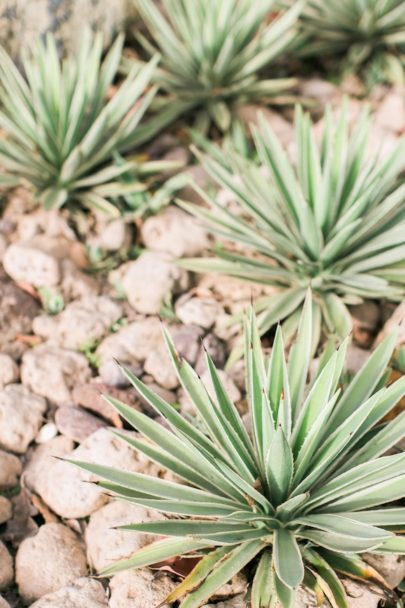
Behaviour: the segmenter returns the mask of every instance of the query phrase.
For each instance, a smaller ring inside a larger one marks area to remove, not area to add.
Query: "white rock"
[[[117,218],[107,223],[102,229],[98,236],[99,243],[102,248],[108,251],[117,251],[122,248],[128,243],[130,236],[129,225],[121,218]]]
[[[405,345],[405,300],[396,308],[394,312],[385,324],[383,328],[377,337],[376,344],[380,343],[386,336],[392,333],[395,329],[399,329],[398,334],[397,342],[397,346]]]
[[[32,393],[25,387],[19,384],[10,384],[0,391],[0,446],[16,453],[24,453],[30,443],[35,437],[40,427],[42,418],[47,406],[46,401],[41,397]]]
[[[341,98],[341,92],[337,86],[321,78],[311,78],[309,79],[301,80],[299,84],[301,96],[306,97],[315,98],[320,101],[323,105],[330,103]]]
[[[374,119],[376,124],[377,124],[384,129],[400,134],[405,130],[405,91],[403,88],[402,90],[392,91],[387,94],[377,111]]]
[[[376,124],[372,124],[370,131],[366,159],[373,158],[378,155],[379,162],[383,162],[385,160],[396,150],[398,143],[398,136],[392,132],[385,129]]]
[[[90,296],[71,302],[58,316],[43,315],[35,318],[33,322],[33,329],[36,334],[67,349],[79,350],[87,344],[100,340],[107,333],[109,329],[122,315],[122,307],[117,303],[104,296]]]
[[[256,105],[244,105],[239,109],[238,113],[242,120],[249,126],[258,124],[258,115],[261,114],[269,124],[276,135],[284,146],[287,146],[294,138],[294,126],[284,118],[280,113],[265,107]]]
[[[21,474],[22,470],[22,465],[20,460],[14,455],[6,452],[0,449],[0,490],[2,490],[14,487],[18,483],[18,479]]]
[[[46,286],[48,287],[55,286],[59,283],[61,276],[59,263],[58,259],[49,253],[29,244],[20,243],[10,245],[5,252],[3,259],[3,266],[8,275],[18,283],[26,283],[38,287]]]
[[[78,579],[54,592],[45,595],[32,604],[30,608],[108,608],[108,602],[104,588],[101,582],[94,579],[82,577]]]
[[[0,608],[11,608],[9,603],[1,596],[0,597]]]
[[[12,515],[12,505],[11,501],[4,496],[0,495],[0,524],[4,523],[10,519]]]
[[[125,265],[124,272],[121,280],[121,284],[131,306],[137,311],[144,314],[158,314],[166,297],[171,294],[176,294],[187,289],[189,280],[187,272],[176,265],[168,254],[154,251],[146,251],[138,259]]]
[[[35,439],[36,443],[41,444],[46,443],[56,437],[58,433],[58,429],[53,422],[48,422],[42,426]]]
[[[61,262],[61,267],[62,277],[60,287],[62,293],[65,301],[69,301],[94,295],[98,295],[100,291],[100,286],[95,278],[81,272],[77,266],[69,259],[63,259]]]
[[[81,577],[86,576],[88,570],[87,566],[84,546],[82,542],[70,528],[58,523],[49,523],[40,527],[37,534],[22,541],[18,549],[16,557],[16,579],[21,597],[27,602],[32,602],[47,594],[55,591]]]
[[[218,317],[224,313],[224,309],[219,302],[212,298],[189,297],[186,295],[180,298],[176,303],[175,309],[177,317],[184,323],[187,325],[192,324],[197,325],[205,329],[212,328]]]
[[[12,584],[14,578],[14,574],[13,559],[4,543],[0,539],[0,591],[6,588]]]
[[[178,387],[179,381],[174,367],[170,359],[167,348],[163,343],[157,349],[150,353],[145,362],[144,371],[152,376],[155,381],[163,387],[167,389],[174,389]]]
[[[60,435],[51,439],[47,442],[39,445],[31,452],[29,452],[27,462],[24,469],[23,476],[24,485],[34,492],[40,484],[39,480],[45,471],[46,471],[56,462],[55,458],[62,458],[67,457],[71,453],[75,446],[73,441],[65,436]]]
[[[151,250],[159,251],[168,253],[177,258],[188,256],[198,256],[211,245],[206,232],[194,217],[177,207],[169,206],[160,213],[147,219],[144,223],[141,232],[142,239],[146,247]]]
[[[384,599],[384,593],[376,587],[371,587],[366,584],[362,584],[356,581],[349,579],[344,579],[342,581],[349,599],[348,604],[350,608],[376,608],[380,606],[380,602]]]
[[[7,242],[4,236],[0,234],[0,262],[1,262],[4,256],[5,252],[7,248]]]
[[[22,358],[21,376],[22,382],[37,394],[46,397],[52,402],[59,404],[71,402],[71,390],[75,385],[87,383],[91,376],[91,371],[86,357],[82,354],[69,350],[63,349],[51,344],[45,343],[26,352]]]
[[[345,364],[346,370],[353,374],[356,373],[361,369],[368,359],[370,355],[370,351],[361,348],[353,344],[349,344],[346,355]]]
[[[110,584],[111,595],[109,604],[110,608],[151,608],[158,605],[162,608],[169,608],[169,604],[160,604],[177,584],[168,576],[163,573],[155,573],[148,569],[140,569],[138,570],[131,570],[122,572],[116,575],[111,579]]]
[[[144,361],[147,357],[162,341],[162,325],[158,318],[152,317],[132,322],[123,327],[117,332],[106,337],[97,348],[96,354],[101,363],[115,359],[125,364],[129,365]]]
[[[87,482],[96,481],[96,477],[68,462],[56,460],[45,453],[44,460],[36,463],[29,473],[29,485],[44,501],[53,511],[62,517],[71,518],[86,517],[104,505],[109,500],[106,495],[97,485]],[[67,455],[69,459],[95,463],[109,466],[124,470],[146,473],[156,471],[155,465],[151,465],[148,460],[106,429],[100,429],[85,439],[81,445]]]
[[[402,581],[405,577],[405,559],[403,556],[391,554],[383,555],[364,554],[362,558],[380,573],[388,584],[392,589],[396,588]]]
[[[19,376],[19,369],[17,365],[12,357],[6,354],[0,353],[0,389],[4,388],[5,385],[13,383],[17,381]]]
[[[153,519],[157,519],[156,513],[129,503],[117,501],[112,501],[91,515],[85,534],[85,539],[87,547],[87,555],[90,566],[98,572],[117,561],[128,558],[137,550],[153,541],[155,537],[139,533],[113,529],[121,525],[144,522]]]
[[[246,603],[244,599],[244,596],[236,596],[238,597],[231,598],[223,602],[221,602],[213,604],[207,604],[202,607],[203,608],[246,608]]]

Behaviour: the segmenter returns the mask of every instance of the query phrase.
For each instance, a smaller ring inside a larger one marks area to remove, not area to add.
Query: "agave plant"
[[[175,104],[179,115],[188,110],[197,113],[196,123],[202,129],[207,129],[212,119],[221,131],[226,131],[231,126],[231,111],[235,103],[258,99],[270,100],[291,88],[296,83],[292,78],[264,79],[259,77],[260,71],[271,66],[272,62],[286,50],[294,37],[294,27],[301,5],[301,1],[281,16],[270,13],[275,0],[195,0],[191,2],[184,0],[164,0],[165,17],[153,0],[136,0],[136,4],[153,40],[152,44],[139,31],[135,35],[147,53],[152,56],[159,50],[162,57],[159,68],[155,73],[154,80],[170,98],[164,103]],[[132,66],[132,61],[126,60],[124,67]]]
[[[232,244],[216,248],[215,257],[181,260],[180,264],[193,271],[216,271],[249,281],[276,286],[279,292],[256,301],[260,334],[264,333],[276,323],[285,320],[285,336],[292,335],[296,329],[308,285],[312,286],[314,323],[313,345],[318,343],[322,326],[327,334],[336,334],[343,339],[351,329],[351,318],[347,305],[357,304],[366,299],[381,298],[401,301],[405,292],[405,185],[396,185],[396,178],[404,164],[405,138],[401,140],[396,149],[383,160],[376,154],[367,154],[367,141],[370,120],[367,113],[361,115],[350,137],[346,106],[337,119],[328,111],[325,116],[325,126],[321,143],[317,145],[308,115],[297,109],[296,122],[297,166],[293,167],[278,140],[262,116],[259,121],[260,128],[252,129],[261,166],[232,152],[229,147],[224,150],[210,144],[208,154],[200,154],[204,168],[223,187],[229,190],[240,204],[242,214],[236,215],[195,186],[211,209],[183,203],[184,207],[208,224],[211,230]],[[235,245],[243,247],[242,251],[235,250]]]
[[[163,168],[152,164],[129,161],[119,162],[114,160],[117,154],[127,151],[144,141],[164,125],[171,110],[142,125],[138,125],[157,90],[151,87],[144,95],[157,64],[156,56],[144,67],[135,66],[114,95],[109,99],[110,88],[116,75],[122,53],[123,37],[118,37],[103,61],[101,35],[92,36],[87,30],[78,53],[62,62],[58,58],[55,40],[50,34],[45,41],[38,41],[30,54],[25,56],[23,63],[25,79],[4,49],[0,49],[0,126],[5,134],[0,140],[0,162],[7,173],[0,182],[7,185],[24,181],[30,183],[38,199],[47,209],[58,208],[66,204],[92,209],[97,209],[116,214],[116,206],[111,201],[118,197],[145,191],[146,187],[141,178],[153,170]],[[136,172],[135,178],[126,183],[120,177],[131,171]]]
[[[368,77],[374,80],[385,80],[389,82],[400,83],[405,82],[405,9],[403,0],[343,0],[339,2],[326,2],[322,0],[309,0],[306,4],[301,16],[301,25],[302,37],[298,52],[303,56],[332,57],[341,57],[345,67],[351,70],[367,69]]]
[[[304,307],[298,335],[287,362],[284,353],[282,330],[278,328],[270,358],[266,359],[262,353],[254,313],[249,315],[245,328],[247,389],[252,428],[250,437],[207,352],[206,361],[214,392],[209,394],[200,379],[187,362],[178,357],[170,337],[166,334],[167,347],[181,383],[198,411],[199,425],[194,426],[126,369],[125,374],[139,392],[165,421],[165,426],[111,397],[105,398],[140,434],[113,431],[125,442],[174,474],[182,482],[175,482],[89,463],[72,461],[77,465],[103,479],[99,484],[106,492],[121,499],[163,513],[166,519],[126,525],[122,529],[164,537],[136,552],[131,558],[113,565],[104,574],[155,564],[179,555],[201,558],[191,572],[160,605],[182,599],[181,608],[196,608],[202,605],[224,584],[246,566],[250,580],[249,596],[252,608],[271,608],[277,598],[284,608],[292,606],[297,587],[303,585],[314,591],[321,603],[325,598],[333,607],[346,608],[349,602],[338,574],[366,579],[386,587],[383,577],[363,561],[363,552],[380,554],[405,552],[405,538],[395,532],[405,526],[405,508],[396,505],[382,506],[405,496],[405,453],[384,455],[405,434],[405,412],[388,424],[377,426],[405,392],[405,377],[385,388],[382,379],[395,344],[396,334],[390,335],[379,346],[343,393],[339,387],[348,339],[337,349],[326,349],[311,387],[305,389],[310,360],[310,342],[312,331],[312,306],[310,295]]]

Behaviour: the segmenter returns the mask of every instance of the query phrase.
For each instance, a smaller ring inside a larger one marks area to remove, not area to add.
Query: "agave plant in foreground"
[[[261,167],[229,150],[208,145],[209,154],[199,154],[206,170],[221,186],[232,192],[242,211],[237,216],[218,201],[195,186],[210,208],[179,202],[182,206],[204,221],[212,231],[231,243],[215,250],[215,257],[179,260],[179,264],[191,270],[220,272],[248,281],[275,286],[280,292],[256,301],[260,334],[264,333],[279,321],[285,320],[284,333],[287,337],[295,332],[308,285],[312,286],[314,323],[313,342],[316,348],[322,327],[327,334],[336,334],[343,339],[351,329],[351,317],[346,305],[358,304],[366,299],[382,299],[400,301],[405,293],[405,184],[397,185],[397,177],[404,165],[405,137],[384,160],[376,154],[368,154],[367,145],[370,123],[369,114],[363,113],[349,137],[347,106],[343,108],[338,118],[327,112],[322,140],[318,148],[309,118],[298,107],[296,121],[297,167],[293,167],[278,140],[262,116],[259,121],[260,128],[252,128]]]
[[[62,62],[58,58],[55,40],[50,34],[45,41],[39,40],[23,62],[25,79],[4,49],[0,49],[0,126],[5,134],[0,140],[0,162],[7,174],[0,178],[0,184],[10,185],[23,182],[32,185],[36,196],[46,209],[59,208],[66,204],[88,209],[97,209],[117,215],[116,198],[144,193],[147,188],[144,177],[165,168],[162,164],[137,162],[126,159],[119,161],[118,155],[134,148],[166,124],[170,109],[140,125],[141,120],[157,90],[152,87],[145,93],[157,64],[157,56],[142,68],[134,67],[113,96],[109,99],[110,88],[117,73],[122,53],[123,37],[118,37],[103,61],[101,35],[92,36],[89,31],[85,31],[81,46],[76,56],[71,56]],[[120,179],[130,174],[133,179]]]
[[[102,479],[100,486],[117,498],[164,513],[167,519],[126,525],[122,529],[166,537],[139,550],[132,557],[109,568],[104,574],[150,565],[180,555],[201,558],[191,572],[161,604],[181,601],[181,608],[196,608],[202,605],[224,584],[245,567],[250,579],[249,597],[252,608],[271,608],[277,598],[284,608],[292,606],[297,587],[303,585],[314,591],[321,603],[324,599],[333,607],[345,608],[349,604],[339,574],[372,581],[385,587],[384,579],[361,558],[363,553],[405,553],[405,538],[395,532],[405,527],[405,508],[396,505],[382,506],[405,496],[405,454],[385,454],[405,434],[405,412],[388,424],[378,425],[405,392],[405,377],[385,388],[382,379],[395,344],[396,335],[391,335],[379,346],[342,394],[338,385],[344,363],[347,340],[335,351],[326,351],[312,386],[304,391],[310,362],[310,341],[312,329],[312,308],[309,296],[304,307],[297,339],[286,362],[281,328],[277,331],[270,359],[266,360],[261,350],[254,314],[245,322],[247,387],[252,429],[250,437],[236,408],[228,396],[208,353],[205,358],[214,390],[209,394],[195,372],[176,352],[170,337],[166,335],[168,349],[182,385],[197,409],[200,425],[195,427],[127,370],[126,375],[139,392],[165,420],[165,426],[113,398],[106,399],[140,434],[113,431],[123,441],[172,472],[185,483],[178,483],[89,463],[71,461]]]
[[[138,32],[134,33],[149,56],[159,51],[162,57],[161,62],[154,76],[154,82],[170,97],[164,102],[178,107],[178,116],[190,109],[197,113],[196,124],[205,131],[212,119],[221,131],[225,131],[230,127],[233,106],[251,100],[271,100],[290,89],[296,83],[295,79],[285,78],[264,79],[259,77],[260,71],[271,66],[272,62],[286,50],[294,38],[295,32],[294,27],[302,2],[297,2],[293,8],[276,18],[271,12],[274,0],[170,0],[163,0],[166,16],[160,11],[153,0],[136,0],[136,4],[152,38],[152,43]],[[123,62],[124,69],[133,64],[130,59]]]
[[[402,85],[405,81],[405,8],[403,0],[344,0],[340,2],[326,2],[322,0],[308,0],[300,16],[302,38],[298,37],[298,54],[305,57],[317,57],[323,60],[329,57],[342,58],[344,69],[359,71],[362,68],[369,81],[386,81]],[[292,3],[288,0],[287,5]]]

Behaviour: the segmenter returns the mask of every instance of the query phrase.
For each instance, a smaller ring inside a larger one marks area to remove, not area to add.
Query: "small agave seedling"
[[[164,426],[112,397],[106,399],[140,434],[113,431],[131,446],[173,473],[185,483],[179,483],[90,463],[72,461],[77,465],[103,479],[99,486],[118,498],[166,514],[165,520],[125,525],[123,529],[165,537],[137,551],[132,557],[109,568],[104,574],[151,565],[180,555],[201,558],[191,572],[161,604],[181,600],[180,608],[196,608],[204,604],[224,584],[245,567],[250,579],[249,595],[252,608],[271,608],[277,598],[284,608],[292,607],[297,588],[303,584],[334,607],[347,608],[348,600],[338,574],[370,581],[385,586],[383,578],[362,559],[361,553],[405,553],[405,538],[395,532],[405,528],[405,508],[396,505],[382,506],[405,496],[405,454],[385,454],[405,434],[405,412],[388,424],[379,425],[380,421],[405,393],[405,376],[387,388],[380,382],[395,345],[396,335],[391,335],[379,346],[342,394],[338,383],[345,360],[346,341],[337,349],[326,351],[312,385],[306,392],[305,385],[310,363],[310,345],[312,329],[312,305],[308,296],[303,312],[297,339],[286,362],[281,328],[277,330],[271,356],[267,361],[262,353],[254,313],[246,322],[246,374],[252,433],[248,434],[237,410],[227,394],[208,352],[206,362],[212,382],[213,394],[209,394],[197,375],[186,361],[180,359],[168,334],[166,338],[169,353],[183,387],[196,407],[200,424],[197,428],[126,369],[126,375],[139,392],[166,422]]]
[[[322,0],[307,0],[300,19],[302,37],[297,50],[298,54],[305,57],[331,58],[342,59],[344,68],[351,71],[364,70],[368,80],[386,81],[399,84],[405,83],[405,8],[403,0],[343,0],[339,2],[326,2]],[[291,0],[287,0],[287,5],[291,5]]]
[[[352,323],[347,305],[357,304],[367,299],[383,299],[401,301],[405,293],[405,184],[398,185],[396,179],[404,165],[405,137],[385,159],[380,159],[378,154],[368,154],[367,144],[370,125],[369,116],[365,112],[349,136],[347,106],[343,108],[336,122],[331,112],[326,112],[324,132],[321,143],[317,145],[309,116],[297,108],[296,121],[297,167],[293,166],[278,140],[263,117],[259,121],[259,128],[252,128],[261,167],[229,150],[208,144],[209,154],[199,154],[206,171],[222,186],[231,192],[240,206],[242,212],[237,216],[199,188],[195,188],[209,205],[209,209],[185,203],[180,204],[207,224],[212,231],[231,244],[215,249],[215,257],[179,260],[179,264],[193,271],[218,272],[256,283],[275,286],[279,293],[261,298],[255,303],[261,335],[278,322],[285,320],[284,334],[287,338],[295,332],[308,285],[312,287],[314,323],[313,341],[316,348],[322,327],[327,334],[336,334],[342,339],[350,332]],[[244,248],[242,252],[235,250],[235,244]]]
[[[254,100],[271,100],[290,89],[296,82],[290,78],[262,79],[259,75],[264,68],[269,68],[274,60],[285,52],[295,35],[294,27],[302,2],[296,2],[294,7],[275,19],[271,11],[275,0],[171,0],[164,0],[165,17],[153,0],[136,0],[136,4],[152,38],[152,42],[137,31],[135,35],[147,53],[152,55],[159,51],[162,57],[159,67],[155,73],[154,80],[169,97],[166,103],[177,106],[179,116],[187,110],[197,112],[196,124],[206,131],[212,119],[221,131],[227,131],[231,124],[232,107],[236,104]],[[123,67],[131,65],[131,61],[126,60]]]
[[[131,161],[115,162],[115,155],[130,150],[150,137],[166,123],[170,109],[140,125],[141,120],[157,90],[152,87],[145,93],[157,64],[156,56],[144,68],[134,67],[112,98],[108,99],[110,87],[117,73],[122,53],[123,37],[118,37],[106,56],[102,60],[102,38],[100,34],[93,36],[86,30],[79,52],[63,61],[59,60],[54,39],[50,34],[45,41],[39,40],[23,61],[24,77],[4,50],[0,48],[0,126],[5,134],[0,140],[0,162],[7,174],[0,178],[0,183],[11,185],[29,182],[39,200],[47,209],[59,208],[64,205],[104,211],[115,215],[119,212],[112,200],[144,191],[146,187],[142,180],[144,176],[163,168],[155,163],[138,163]],[[136,173],[133,180],[120,179],[129,173]]]

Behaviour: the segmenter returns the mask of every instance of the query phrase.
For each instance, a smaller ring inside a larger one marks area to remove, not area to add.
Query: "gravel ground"
[[[221,370],[239,331],[226,325],[230,315],[248,306],[252,297],[269,291],[231,279],[192,275],[173,263],[178,256],[199,256],[209,247],[210,237],[186,212],[172,206],[139,224],[136,243],[144,248],[137,259],[119,263],[120,254],[133,237],[130,226],[120,219],[108,223],[102,216],[89,226],[84,244],[76,238],[64,213],[50,214],[36,208],[29,193],[20,189],[8,196],[0,223],[0,593],[0,608],[26,606],[38,608],[150,608],[160,603],[174,584],[173,572],[146,569],[118,574],[109,581],[90,577],[101,569],[129,555],[152,539],[111,529],[115,526],[157,516],[135,506],[112,502],[96,487],[87,483],[91,476],[54,457],[70,456],[163,477],[168,474],[134,452],[108,432],[110,427],[123,428],[123,422],[101,398],[102,393],[112,394],[137,409],[155,415],[128,384],[114,360],[120,360],[170,403],[176,403],[185,416],[194,417],[193,408],[179,387],[163,345],[161,324],[169,327],[178,349],[204,379],[203,343]],[[355,339],[349,349],[348,366],[352,372],[361,367],[374,343],[405,315],[405,308],[369,303],[353,310]],[[369,101],[377,114],[370,144],[388,152],[405,129],[405,91],[377,87]],[[343,93],[357,95],[359,84],[351,78],[340,88],[319,79],[301,82],[300,93],[324,103],[339,104]],[[163,136],[152,144],[153,149],[164,150],[164,157],[190,162],[188,170],[203,187],[208,180],[177,136]],[[240,574],[208,605],[220,608],[242,608],[246,581]],[[352,608],[371,608],[379,604],[381,593],[346,580]],[[221,375],[240,411],[245,412],[242,363]],[[268,109],[267,118],[294,157],[293,133],[289,110],[282,115]],[[405,575],[404,561],[388,557],[377,565],[385,571],[393,588]],[[117,260],[114,269],[89,272],[88,247],[104,251],[108,261]],[[364,102],[352,97],[349,107],[354,122]],[[301,593],[296,606],[315,605],[307,594]],[[58,314],[49,314],[51,307],[63,297],[64,307]],[[241,112],[246,120],[254,120],[255,108],[249,107]],[[224,204],[233,205],[227,192],[220,192]],[[399,341],[405,342],[405,321]],[[181,197],[194,196],[188,188]]]

